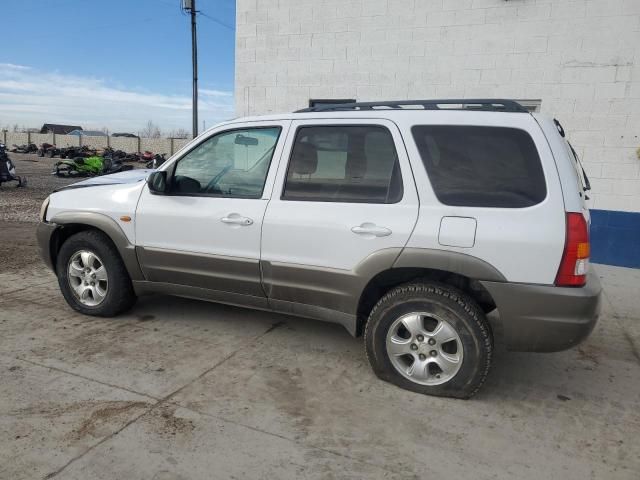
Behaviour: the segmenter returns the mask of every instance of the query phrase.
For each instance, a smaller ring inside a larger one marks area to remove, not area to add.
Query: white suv
[[[87,315],[111,316],[131,308],[138,294],[157,292],[286,313],[342,324],[353,335],[363,335],[368,358],[378,377],[419,393],[467,398],[477,392],[488,374],[496,338],[510,350],[549,352],[573,347],[591,333],[599,313],[601,288],[597,277],[589,271],[589,212],[585,205],[586,177],[558,122],[530,112],[510,100],[436,100],[346,104],[316,107],[293,113],[238,119],[215,126],[192,141],[156,171],[137,170],[84,181],[55,192],[43,205],[38,235],[43,257],[56,273],[62,293],[71,307]],[[496,308],[499,315],[486,316]]]

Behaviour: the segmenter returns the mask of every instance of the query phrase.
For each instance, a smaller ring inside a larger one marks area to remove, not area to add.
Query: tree
[[[169,138],[182,139],[190,138],[189,137],[189,133],[185,130],[186,129],[180,128],[179,129],[171,131],[168,135]]]
[[[152,122],[150,119],[147,123],[146,127],[140,132],[140,136],[146,138],[160,138],[161,136],[161,131],[159,127]]]

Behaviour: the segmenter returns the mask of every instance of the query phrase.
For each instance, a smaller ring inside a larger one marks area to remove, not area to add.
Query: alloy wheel
[[[452,379],[458,372],[461,367],[464,353],[462,343],[458,334],[449,322],[437,315],[426,312],[411,312],[400,317],[394,321],[388,331],[386,338],[386,351],[393,366],[401,375],[413,382],[424,385],[440,385]]]
[[[72,255],[68,263],[67,273],[69,284],[77,300],[84,305],[93,307],[98,305],[104,301],[108,291],[108,279],[106,267],[100,258],[94,253],[88,250],[81,250]]]

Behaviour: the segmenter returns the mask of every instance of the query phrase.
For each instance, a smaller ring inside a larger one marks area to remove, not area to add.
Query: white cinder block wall
[[[307,106],[309,98],[355,98],[359,101],[414,98],[499,97],[542,100],[541,110],[560,119],[581,156],[593,184],[592,208],[608,210],[640,211],[640,68],[640,0],[237,0],[236,105],[237,115],[290,111]]]

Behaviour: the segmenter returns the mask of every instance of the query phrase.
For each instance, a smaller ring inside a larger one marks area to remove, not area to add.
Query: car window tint
[[[542,202],[546,196],[546,187],[544,175],[536,147],[530,135],[525,131],[520,129],[499,127],[455,126],[437,125],[433,126],[412,126],[412,133],[435,193],[439,201],[446,205],[459,206],[513,208],[528,207]]]
[[[314,126],[302,127],[298,129],[292,150],[282,198],[288,200],[335,202],[381,203],[396,203],[402,198],[403,190],[397,154],[392,136],[385,127],[370,125],[350,126]]]
[[[261,198],[267,174],[280,131],[280,127],[270,127],[227,131],[216,135],[202,142],[178,161],[172,180],[171,193],[176,194],[225,196],[226,197]]]

